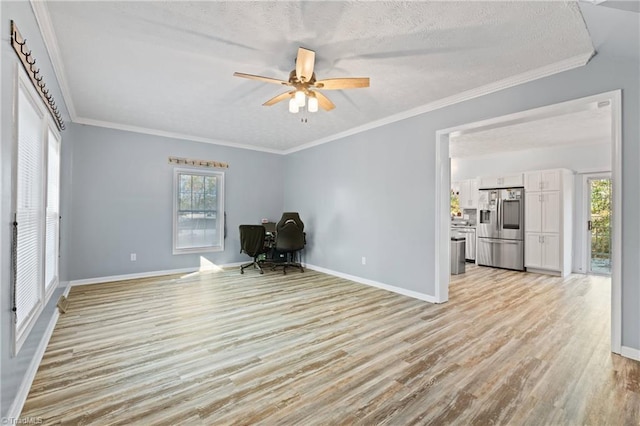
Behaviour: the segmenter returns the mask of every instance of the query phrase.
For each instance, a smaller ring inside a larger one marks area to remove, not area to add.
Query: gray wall
[[[310,223],[308,236],[311,243],[306,254],[308,263],[430,295],[436,293],[433,275],[436,244],[434,238],[435,182],[435,134],[437,130],[618,89],[623,89],[623,234],[622,273],[623,309],[622,345],[640,350],[640,264],[638,260],[640,237],[640,224],[637,219],[640,207],[639,180],[639,77],[640,73],[639,14],[584,4],[582,9],[598,54],[586,66],[354,135],[287,156],[285,179],[285,209],[297,209]],[[367,256],[368,265],[361,265],[360,256]]]
[[[261,218],[280,219],[283,202],[283,156],[222,146],[88,126],[71,124],[63,136],[71,155],[63,154],[63,167],[70,170],[70,174],[62,177],[62,185],[69,190],[62,202],[69,207],[62,219],[63,232],[66,238],[62,248],[64,261],[63,279],[74,280],[144,272],[199,267],[201,256],[218,265],[247,260],[246,255],[240,253],[238,225],[246,223],[260,223]],[[227,215],[227,235],[224,252],[172,255],[173,165],[168,164],[168,156],[213,160],[228,162],[230,166],[225,172],[225,208]],[[137,253],[137,262],[130,262],[130,253]]]
[[[307,234],[306,262],[321,267],[432,295],[428,289],[430,277],[426,279],[425,266],[433,263],[434,253],[433,211],[429,211],[428,199],[433,198],[435,172],[423,164],[426,158],[431,158],[433,149],[424,141],[428,137],[420,120],[406,120],[287,156],[285,180],[285,210],[299,211],[304,221]],[[365,266],[361,261],[363,255],[368,262]]]
[[[1,47],[0,74],[0,167],[1,178],[0,197],[0,366],[0,418],[5,416],[16,395],[55,309],[55,303],[62,289],[56,291],[35,325],[17,357],[13,357],[13,317],[11,311],[11,298],[10,255],[12,212],[11,195],[14,184],[12,177],[12,160],[14,156],[14,144],[12,111],[14,102],[13,95],[15,68],[19,61],[10,44],[10,19],[15,20],[23,36],[28,39],[28,45],[36,59],[47,84],[62,111],[66,115],[60,92],[34,17],[29,3],[25,1],[17,2],[1,1],[0,6],[0,25]]]

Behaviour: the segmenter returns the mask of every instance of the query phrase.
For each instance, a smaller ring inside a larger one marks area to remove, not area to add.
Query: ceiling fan
[[[265,102],[262,106],[271,106],[279,102],[289,99],[289,112],[296,113],[308,102],[307,108],[309,112],[317,112],[318,106],[327,111],[334,109],[335,105],[324,95],[317,90],[337,90],[369,87],[369,78],[337,78],[321,80],[317,80],[314,72],[315,52],[311,50],[299,47],[295,69],[290,72],[288,81],[255,75],[235,72],[234,76],[292,87],[293,90],[280,94]]]

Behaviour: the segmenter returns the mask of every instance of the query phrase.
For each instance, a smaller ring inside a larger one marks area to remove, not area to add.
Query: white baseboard
[[[640,361],[640,350],[638,349],[622,346],[621,348],[620,355],[637,361]]]
[[[15,397],[7,412],[6,418],[12,418],[17,419],[20,415],[29,393],[32,384],[51,337],[60,314],[56,307],[54,312],[30,363]],[[70,288],[68,281],[64,293],[65,297],[68,296]]]
[[[304,266],[309,269],[349,280],[374,287],[410,297],[432,303],[437,303],[436,298],[433,296],[398,287],[378,282],[373,280],[351,275],[321,267],[309,264],[305,264]]]
[[[70,286],[75,286],[95,284],[136,279],[149,278],[166,275],[183,274],[198,272],[202,272],[214,270],[217,267],[190,267],[192,268],[187,268],[153,271],[138,273],[98,277],[85,279],[73,280],[69,281]],[[220,265],[219,268],[237,267],[247,262],[236,262],[234,263]]]

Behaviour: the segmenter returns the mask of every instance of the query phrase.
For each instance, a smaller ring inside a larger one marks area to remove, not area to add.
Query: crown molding
[[[62,94],[63,100],[68,111],[72,122],[76,120],[77,116],[68,82],[66,78],[66,74],[59,47],[48,9],[47,2],[42,0],[30,0],[31,5],[47,51],[57,80]]]
[[[492,83],[482,86],[399,113],[341,132],[286,150],[280,150],[260,147],[251,145],[234,143],[220,140],[127,125],[118,123],[96,120],[80,117],[71,120],[76,123],[166,137],[201,142],[257,151],[285,155],[304,150],[402,120],[433,111],[448,106],[536,80],[558,73],[586,65],[595,54],[595,50],[587,54],[578,55],[550,65],[535,69]]]
[[[128,125],[117,123],[90,119],[81,117],[77,117],[73,122],[76,124],[80,124],[125,131],[163,137],[184,140],[206,143],[236,148],[263,152],[282,155],[283,151],[250,145],[242,144],[215,139],[196,136],[173,132]]]
[[[482,96],[559,73],[586,65],[595,54],[595,50],[587,54],[578,55],[546,66],[535,69],[457,94],[399,113],[323,138],[283,151],[285,155],[304,150],[339,139],[399,121]]]

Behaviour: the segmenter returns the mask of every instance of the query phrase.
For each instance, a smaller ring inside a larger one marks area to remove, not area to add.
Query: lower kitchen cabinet
[[[552,271],[560,271],[561,267],[561,255],[560,238],[558,234],[527,233],[525,237],[525,267],[541,269]]]

